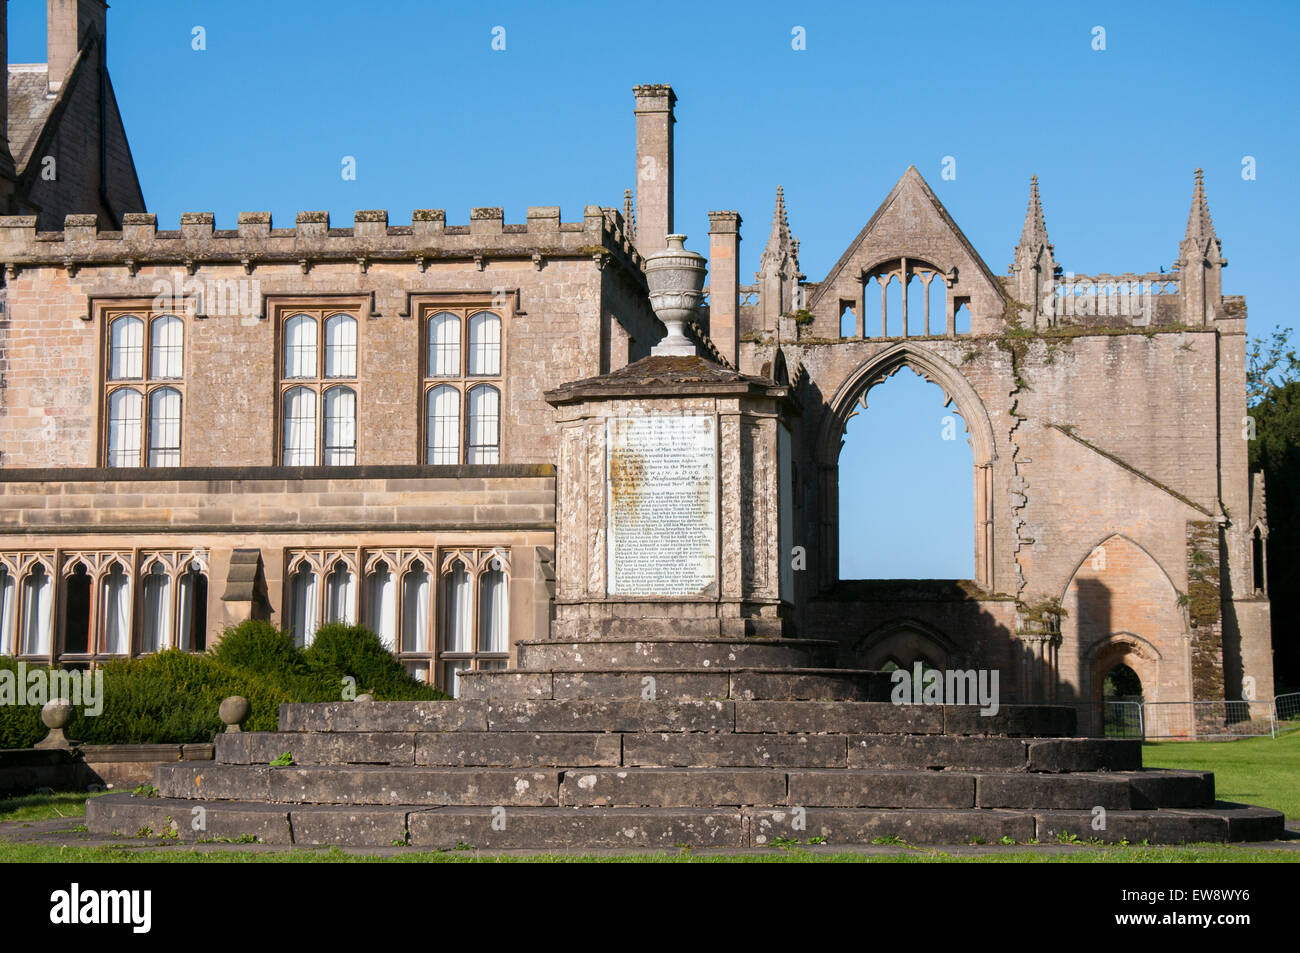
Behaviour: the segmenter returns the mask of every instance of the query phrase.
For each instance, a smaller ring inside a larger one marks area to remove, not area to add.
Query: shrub
[[[9,748],[30,747],[46,735],[47,731],[40,717],[40,706],[28,705],[7,704],[0,706],[0,748]],[[7,657],[0,657],[0,668],[17,672],[17,660]],[[28,671],[41,667],[28,665]]]
[[[280,702],[302,700],[286,696],[282,688],[259,679],[252,673],[230,667],[206,657],[172,649],[138,659],[110,661],[104,665],[104,697],[102,714],[92,717],[80,711],[69,728],[70,737],[88,744],[122,744],[210,742],[224,727],[217,712],[221,701],[230,695],[241,695],[249,699],[251,710],[243,728],[256,731],[276,730]]]
[[[273,672],[289,674],[304,674],[307,670],[306,664],[291,635],[268,622],[250,619],[226,629],[218,642],[209,652],[212,658],[227,666],[261,672]]]
[[[333,623],[318,628],[312,642],[303,655],[312,672],[323,682],[332,682],[336,700],[341,692],[343,677],[348,676],[355,678],[358,693],[367,691],[384,700],[421,700],[446,698],[443,694],[413,678],[373,631],[364,626]]]

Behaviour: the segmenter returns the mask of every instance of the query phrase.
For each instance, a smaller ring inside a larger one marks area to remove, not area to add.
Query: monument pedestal
[[[790,588],[790,453],[785,417],[798,411],[785,386],[728,370],[696,356],[650,356],[609,375],[569,383],[545,394],[556,410],[560,431],[560,480],[557,504],[557,594],[551,639],[559,640],[784,637]]]

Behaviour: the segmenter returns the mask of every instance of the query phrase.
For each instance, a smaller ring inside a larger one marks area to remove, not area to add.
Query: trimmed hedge
[[[412,678],[372,631],[360,626],[329,625],[321,628],[307,651],[299,650],[289,636],[268,623],[250,620],[227,630],[211,652],[201,656],[173,649],[132,660],[115,660],[102,665],[104,702],[99,716],[88,716],[79,710],[68,730],[69,737],[88,744],[208,743],[223,727],[217,711],[222,698],[239,694],[249,699],[252,711],[243,728],[255,731],[276,730],[280,703],[342,700],[346,675],[356,679],[356,692],[371,691],[378,699],[437,700],[448,696]],[[29,747],[46,735],[38,705],[0,705],[0,747]],[[16,669],[16,660],[0,657],[0,668]],[[28,665],[28,672],[44,668]]]

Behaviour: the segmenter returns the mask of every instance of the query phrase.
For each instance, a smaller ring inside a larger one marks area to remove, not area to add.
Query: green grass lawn
[[[61,792],[50,794],[38,794],[0,799],[0,822],[50,820],[62,817],[85,817],[85,799],[109,792],[105,791],[90,793],[84,792]]]
[[[1149,767],[1209,770],[1214,772],[1216,796],[1222,800],[1243,802],[1280,810],[1290,819],[1300,818],[1300,730],[1275,738],[1262,737],[1228,741],[1151,743],[1143,745],[1143,765]]]

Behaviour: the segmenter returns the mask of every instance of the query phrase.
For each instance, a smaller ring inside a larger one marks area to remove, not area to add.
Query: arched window
[[[444,651],[451,653],[473,653],[472,624],[472,593],[470,575],[465,565],[457,560],[444,580],[445,590],[446,622],[444,644]]]
[[[471,388],[468,393],[468,421],[467,464],[494,464],[499,462],[500,393],[493,385],[483,384]]]
[[[494,377],[500,375],[501,341],[501,318],[491,311],[483,311],[471,315],[469,323],[469,362],[468,374],[475,377],[482,376]]]
[[[153,319],[151,324],[150,377],[154,379],[179,379],[183,377],[183,322],[176,315],[163,315]]]
[[[403,652],[425,653],[429,651],[430,641],[430,575],[424,564],[418,560],[410,565],[403,579],[402,604],[403,609],[402,648]]]
[[[284,378],[314,378],[318,375],[317,364],[317,321],[309,315],[300,313],[289,317],[284,326]]]
[[[133,388],[126,387],[113,390],[109,396],[107,466],[112,467],[138,467],[141,463],[142,412],[143,402],[140,392]]]
[[[284,438],[282,459],[285,466],[310,466],[316,464],[316,392],[307,387],[295,386],[285,392],[283,413]]]
[[[16,594],[17,589],[15,575],[5,566],[0,564],[0,656],[16,654],[15,650]]]
[[[103,622],[103,632],[102,653],[112,655],[126,655],[130,648],[131,594],[129,574],[121,563],[115,561],[107,575],[103,577],[102,590],[103,596],[101,614]]]
[[[300,647],[308,646],[318,627],[317,586],[317,576],[311,565],[304,560],[298,566],[291,578],[291,629],[295,643]]]
[[[461,320],[458,315],[444,311],[433,315],[429,321],[427,366],[429,377],[461,377]]]
[[[429,391],[427,397],[426,462],[430,464],[459,464],[460,391],[450,385],[440,385]]]
[[[149,466],[181,466],[181,411],[182,397],[180,391],[171,387],[163,387],[152,390],[149,395]]]
[[[172,647],[172,591],[171,580],[164,565],[156,560],[144,575],[142,586],[143,608],[141,651],[145,653],[161,651]]]
[[[22,623],[21,654],[28,656],[48,656],[51,650],[52,616],[51,612],[53,585],[49,574],[41,563],[36,563],[27,574],[22,583]],[[87,588],[87,600],[89,580],[87,576],[85,580]],[[82,573],[84,578],[85,571],[83,566]]]
[[[385,646],[391,651],[396,651],[396,586],[393,573],[386,561],[380,560],[372,567],[367,584],[367,616],[366,625],[377,634]]]
[[[1256,525],[1251,534],[1253,587],[1256,593],[1263,595],[1267,595],[1268,586],[1267,579],[1266,542],[1260,526]]]
[[[296,310],[283,320],[283,350],[281,375],[283,434],[281,464],[288,466],[354,466],[358,461],[358,391],[356,385],[343,386],[332,382],[358,377],[358,320],[354,314],[331,310]],[[318,333],[323,335],[323,342],[318,342]]]
[[[107,315],[107,351],[105,363],[103,441],[105,467],[181,466],[182,412],[184,386],[184,321],[178,315],[166,313],[143,318],[136,314]],[[141,381],[139,386],[121,387],[119,382],[127,380]]]
[[[356,465],[356,394],[350,387],[336,386],[325,390],[324,401],[325,418],[323,463],[328,466],[339,465]]]
[[[357,321],[349,314],[336,313],[330,316],[325,323],[325,354],[324,377],[329,378],[350,378],[356,376]]]
[[[207,578],[198,562],[191,561],[179,577],[179,605],[177,635],[177,646],[188,651],[201,652],[206,650]]]
[[[137,380],[143,377],[144,325],[141,319],[133,315],[123,315],[111,321],[109,335],[110,348],[108,376],[110,380]]]
[[[355,601],[356,591],[354,574],[344,561],[338,560],[326,578],[325,597],[325,623],[342,623],[350,625],[355,623]]]
[[[480,575],[479,624],[479,651],[489,653],[506,653],[509,647],[507,587],[505,574],[499,569],[490,569]]]
[[[500,431],[504,321],[497,312],[471,308],[440,308],[427,316],[424,376],[424,424],[425,462],[432,465],[469,464],[493,464],[501,462]],[[483,378],[497,378],[490,382]]]

